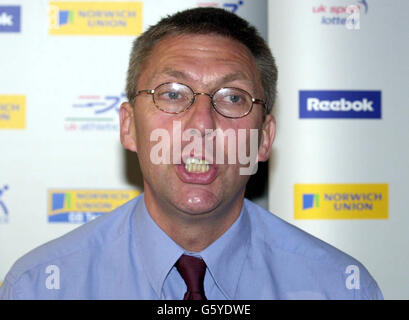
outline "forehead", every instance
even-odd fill
[[[259,73],[253,56],[248,48],[239,42],[219,35],[192,35],[176,35],[168,36],[158,42],[154,47],[149,56],[141,74],[139,84],[142,85],[155,85],[159,81],[173,77],[180,77],[191,82],[197,82],[204,85],[209,85],[221,79],[240,80],[254,83],[259,81]]]

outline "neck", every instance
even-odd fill
[[[233,200],[226,204],[221,204],[212,211],[201,214],[191,214],[184,212],[152,193],[145,189],[145,204],[150,215],[157,225],[173,240],[186,250],[192,252],[199,252],[203,250],[216,240],[225,232],[226,232],[239,216],[242,208],[244,197],[244,188]]]

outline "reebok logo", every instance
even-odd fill
[[[381,119],[381,91],[317,91],[303,90],[299,92],[299,114],[300,118],[354,118]]]
[[[321,101],[317,98],[307,98],[307,110],[310,111],[348,111],[352,110],[358,112],[362,111],[367,112],[367,111],[372,112],[374,111],[373,106],[373,101],[369,101],[365,98],[361,100],[351,101],[345,100],[343,97],[339,100],[332,100],[334,101],[326,100]]]
[[[0,6],[0,32],[9,33],[19,33],[21,28],[20,23],[21,10],[20,6]]]
[[[4,12],[0,14],[0,26],[12,26],[13,24],[13,20],[12,22],[13,16],[11,15],[9,15],[5,12]]]

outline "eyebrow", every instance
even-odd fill
[[[241,71],[235,71],[237,72],[230,73],[224,76],[220,79],[216,81],[216,88],[221,87],[223,84],[235,81],[236,80],[243,80],[247,82],[251,85],[252,90],[255,91],[255,84]],[[188,74],[184,72],[170,68],[166,68],[159,73],[160,74],[165,74],[174,78],[179,79],[183,81],[194,81],[194,79]]]
[[[161,74],[165,74],[172,77],[179,79],[186,80],[194,80],[189,75],[181,71],[175,70],[170,68],[167,68],[161,72],[163,73]]]

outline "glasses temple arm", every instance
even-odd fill
[[[150,90],[148,89],[144,89],[146,90],[140,90],[135,93],[135,96],[140,95],[138,94],[144,93],[153,94],[155,90],[154,89]]]

